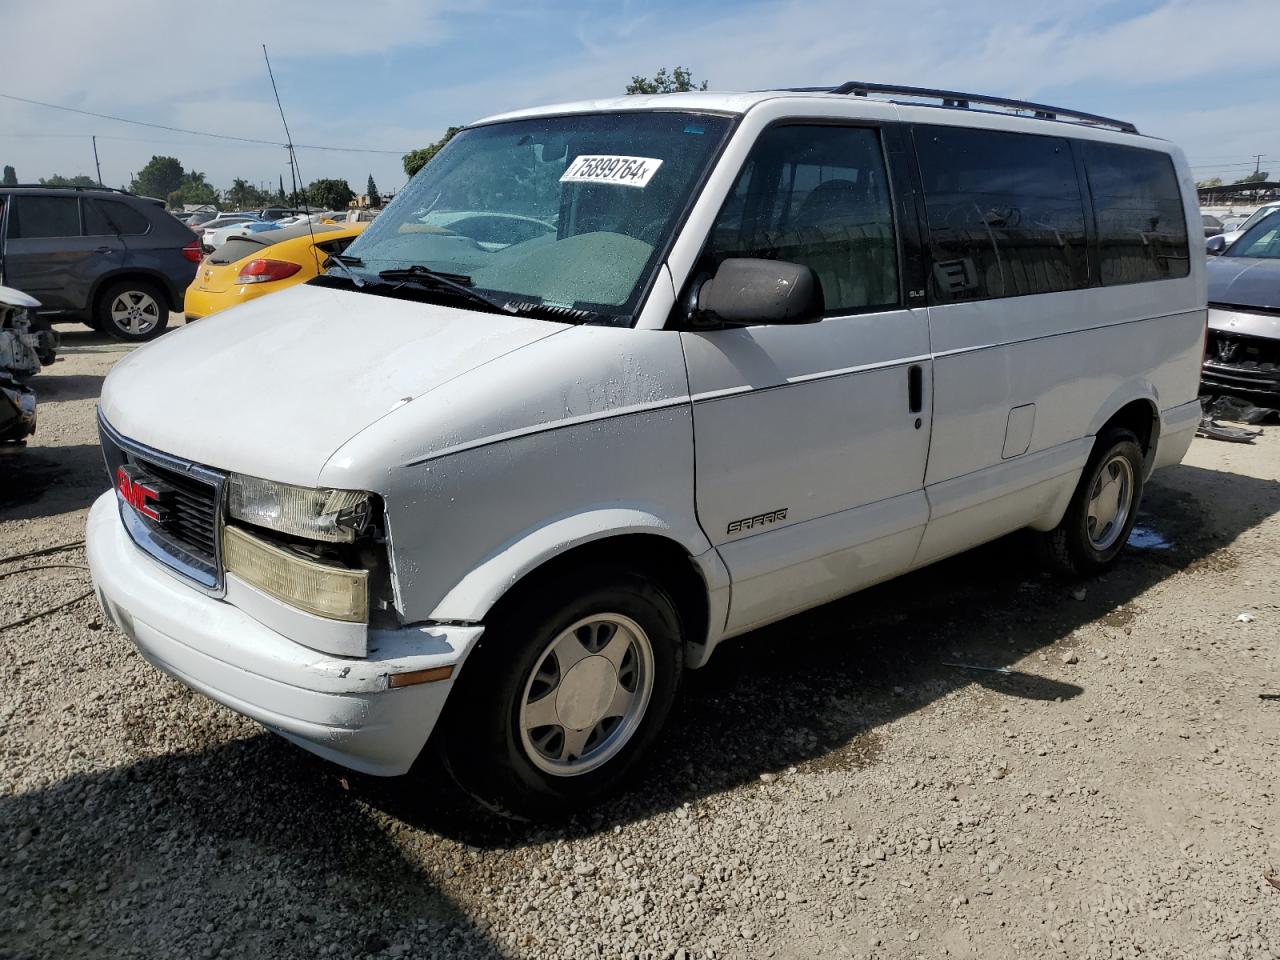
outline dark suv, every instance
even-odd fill
[[[201,255],[200,242],[193,232],[165,210],[162,202],[107,188],[62,188],[38,186],[0,186],[0,283],[24,291],[42,302],[42,312],[79,320],[125,341],[145,341],[159,335],[167,326],[170,311],[181,311],[186,288],[193,281]]]

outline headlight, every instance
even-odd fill
[[[352,542],[368,525],[372,512],[371,494],[361,491],[306,488],[233,473],[228,479],[228,508],[231,516],[239,520],[282,533],[310,539],[334,542]]]
[[[223,559],[227,571],[280,600],[321,617],[351,622],[368,622],[368,571],[347,569],[310,560],[278,547],[235,527],[227,526],[222,530]]]

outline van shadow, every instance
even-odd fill
[[[100,394],[104,375],[75,374],[60,375],[56,364],[52,367],[46,368],[29,383],[36,393],[38,404],[43,405],[61,402],[97,398]]]
[[[1108,576],[1076,585],[1038,573],[1024,536],[1011,537],[725,643],[704,669],[690,673],[654,757],[629,791],[601,805],[600,810],[548,831],[478,815],[428,760],[420,772],[398,781],[355,780],[352,785],[374,805],[417,826],[482,847],[512,847],[558,837],[587,835],[759,779],[762,774],[803,766],[856,768],[876,761],[879,727],[976,682],[998,697],[1067,701],[1084,691],[1045,674],[1058,671],[1031,656],[1070,636],[1078,627],[1097,621],[1119,630],[1135,615],[1134,598],[1178,572],[1207,563],[1221,568],[1234,562],[1227,548],[1239,535],[1280,510],[1280,483],[1182,464],[1161,472],[1148,487],[1139,524],[1162,535],[1166,548],[1129,551]]]
[[[433,876],[409,863],[377,822],[323,765],[266,733],[192,754],[169,754],[100,773],[79,774],[35,792],[0,798],[0,891],[0,958],[194,957],[287,958],[386,956],[396,944],[409,956],[501,957],[500,951],[439,888]]]
[[[29,519],[54,516],[88,507],[99,494],[109,487],[99,443],[55,446],[32,445],[7,449],[0,456],[0,520]]]

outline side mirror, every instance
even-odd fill
[[[735,258],[724,260],[714,276],[703,282],[694,295],[689,324],[696,329],[712,329],[725,326],[737,326],[810,323],[821,320],[825,304],[820,280],[810,267],[792,262],[747,258]]]
[[[1206,239],[1206,251],[1208,255],[1218,256],[1224,252],[1227,246],[1227,243],[1224,236],[1220,234]]]

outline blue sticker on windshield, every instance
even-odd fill
[[[686,134],[694,134],[701,135],[705,134],[705,128],[703,125],[690,123],[686,126],[683,131]]]

